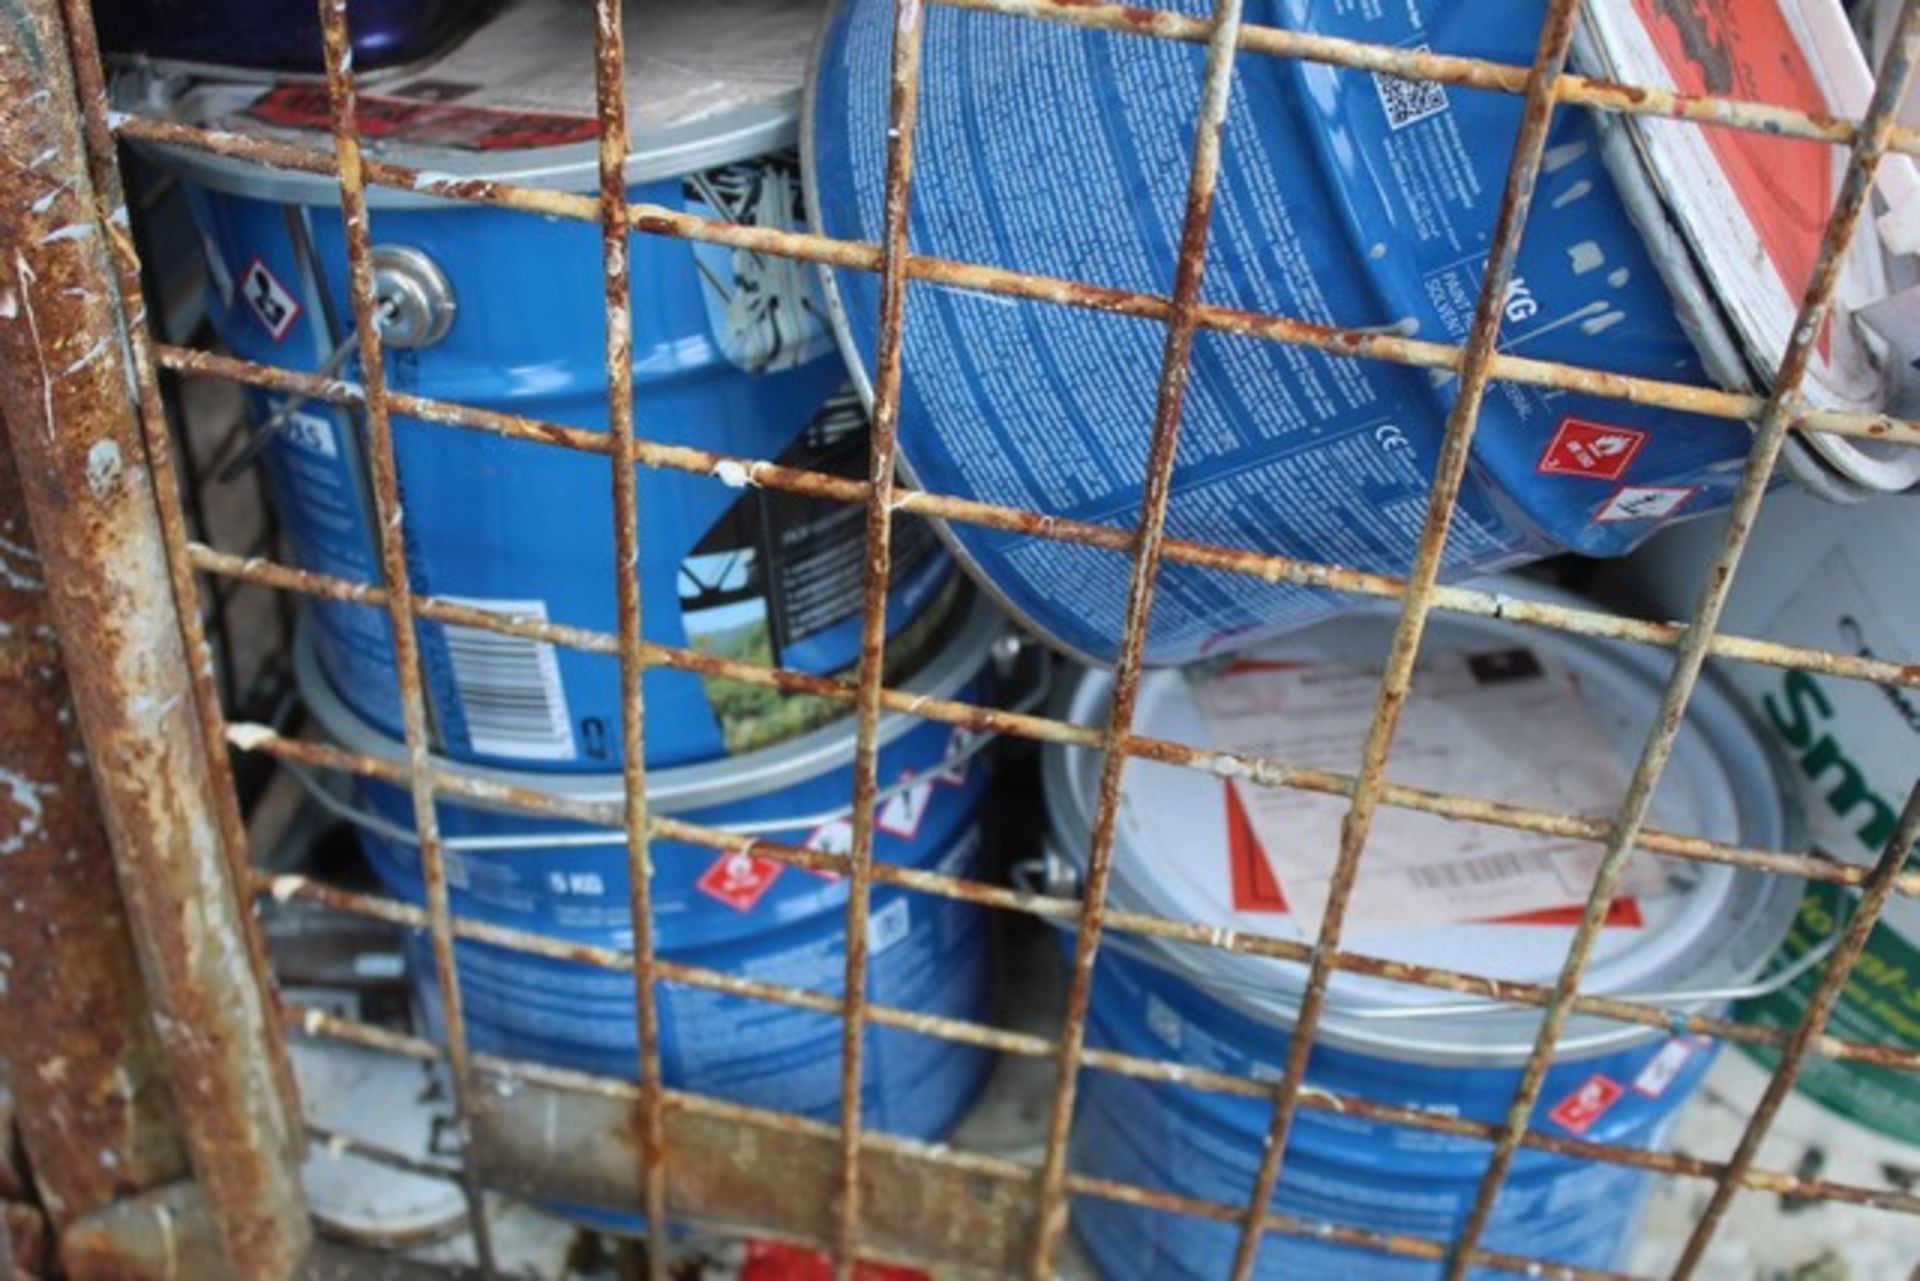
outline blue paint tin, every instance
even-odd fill
[[[371,219],[393,390],[597,430],[605,427],[604,303],[598,226],[373,189]],[[648,439],[852,476],[866,474],[866,419],[828,335],[814,273],[778,258],[640,235],[629,240],[637,426]],[[710,475],[641,468],[641,587],[647,640],[820,673],[848,670],[857,661],[864,525],[859,507],[759,489],[735,466]],[[611,477],[601,456],[396,417],[394,435],[413,590],[507,613],[612,632],[617,629]],[[346,260],[336,187],[317,178],[172,149],[159,154],[185,185],[207,247],[213,325],[237,355],[313,370],[337,350],[347,319]],[[617,660],[466,628],[421,624],[422,655],[437,750],[454,760],[520,770],[607,771],[618,766],[621,728]],[[796,226],[800,184],[791,150],[800,69],[797,51],[780,75],[731,86],[734,95],[649,105],[647,76],[636,81],[630,199],[761,226]],[[361,429],[351,416],[311,403],[298,407],[267,448],[266,467],[294,559],[303,567],[368,582],[379,579]],[[799,701],[779,707],[739,684],[655,668],[646,675],[650,765],[672,766],[752,751],[830,720],[833,708]],[[380,611],[328,602],[317,607],[319,661],[352,710],[392,736],[401,728],[388,623]],[[419,144],[411,131],[382,145],[387,155],[423,167],[582,191],[598,187],[592,145],[462,152]],[[956,575],[921,522],[903,522],[896,538],[888,624],[903,661]],[[215,88],[186,94],[176,114],[285,135],[325,124],[324,95]],[[641,72],[657,57],[723,76],[726,50],[650,41]],[[718,14],[730,23],[766,10],[774,33],[812,16],[808,6],[765,0]],[[568,3],[552,19],[590,49],[590,12]],[[501,16],[520,25],[555,6],[521,3]],[[259,396],[260,418],[286,407],[283,398]]]
[[[1470,327],[1522,106],[1519,98],[1246,53],[1237,59],[1202,294],[1213,305],[1459,345]],[[934,6],[926,20],[910,237],[915,252],[1166,296],[1173,281],[1204,56],[1200,46]],[[1194,345],[1167,529],[1175,537],[1400,575],[1409,569],[1456,380],[1450,375],[1203,330]],[[1130,529],[1137,519],[1165,327],[1154,321],[924,284],[909,291],[900,447],[917,483],[931,490]],[[1669,280],[1698,272],[1672,206],[1616,119],[1568,109],[1557,112],[1502,325],[1505,352],[1684,382],[1753,382],[1754,366],[1715,289],[1690,297]],[[1450,580],[1566,549],[1600,557],[1625,553],[1661,525],[1725,506],[1752,438],[1746,424],[1499,382],[1489,390],[1443,566]],[[888,0],[840,0],[823,37],[802,138],[817,228],[835,237],[879,239],[893,9]],[[974,575],[1044,638],[1095,663],[1113,659],[1127,596],[1126,558],[1001,530],[950,524],[945,536]],[[1316,4],[1303,0],[1251,0],[1246,22],[1526,65],[1534,55],[1544,3]],[[1150,661],[1181,662],[1244,645],[1357,603],[1334,593],[1169,563],[1160,572],[1148,640]],[[875,348],[879,281],[873,274],[837,269],[830,278],[842,346],[859,371]],[[1167,9],[1205,15],[1204,0],[1181,0]]]
[[[687,964],[833,994],[843,982],[846,885],[838,878],[676,841],[652,843],[656,953]],[[438,806],[455,914],[603,947],[632,947],[625,843],[621,833],[448,800]],[[827,1118],[837,1115],[840,1031],[835,1016],[668,983],[659,988],[663,1065],[668,1083],[738,1102]],[[617,973],[464,941],[458,945],[467,1027],[475,1050],[630,1079],[637,1071],[633,982]],[[650,772],[647,791],[652,812],[798,844],[844,850],[851,841],[853,722],[846,720],[739,759]],[[882,721],[876,860],[976,877],[987,863],[975,817],[988,780],[980,740],[951,726],[890,713]],[[873,1000],[921,1012],[977,1021],[989,1012],[985,909],[950,899],[876,886],[870,926]],[[990,1061],[984,1050],[891,1029],[870,1030],[865,1106],[870,1124],[927,1139],[946,1132],[969,1103]],[[418,904],[425,896],[407,792],[378,780],[360,780],[362,847],[389,891]],[[933,697],[982,698],[987,657],[1002,628],[985,602],[976,602],[961,623],[941,637],[937,656],[905,686]],[[398,759],[402,748],[352,712],[321,676],[311,645],[302,646],[299,676],[309,706],[328,737],[352,749]],[[618,803],[621,777],[471,772],[580,799]],[[418,936],[412,942],[417,985],[433,1026],[439,1020],[430,947]]]
[[[1478,762],[1495,798],[1534,805],[1527,760],[1553,749],[1525,741],[1504,699],[1547,707],[1545,684],[1561,680],[1582,709],[1553,725],[1550,740],[1571,741],[1580,720],[1623,776],[1658,701],[1661,665],[1653,654],[1531,634],[1521,660],[1511,628],[1452,616],[1432,622],[1402,737],[1411,748],[1434,740],[1434,727],[1472,741],[1489,728],[1519,743],[1508,755]],[[1561,907],[1511,915],[1418,903],[1395,924],[1379,924],[1384,901],[1410,884],[1435,901],[1458,879],[1479,902],[1497,903],[1501,879],[1535,857],[1592,874],[1576,847],[1383,808],[1370,842],[1343,947],[1352,952],[1521,981],[1552,982],[1578,918]],[[1110,896],[1115,907],[1209,923],[1230,934],[1310,939],[1298,915],[1272,900],[1304,901],[1301,854],[1264,828],[1250,783],[1138,761],[1126,777]],[[1343,972],[1332,981],[1305,1088],[1501,1123],[1539,1024],[1538,1012]],[[1089,1043],[1262,1079],[1277,1079],[1305,978],[1304,967],[1249,955],[1110,934],[1096,966]],[[1603,931],[1583,991],[1630,996],[1680,1011],[1714,1009],[1746,991],[1788,926],[1798,890],[1780,877],[1641,856],[1625,905]],[[1274,1211],[1304,1218],[1447,1241],[1465,1219],[1490,1145],[1306,1107],[1297,1116]],[[1272,1113],[1267,1103],[1088,1070],[1083,1080],[1071,1158],[1079,1171],[1238,1206],[1249,1196]],[[1394,616],[1363,610],[1261,647],[1235,666],[1150,673],[1140,691],[1140,733],[1220,745],[1219,684],[1255,670],[1276,714],[1310,720],[1297,731],[1322,745],[1300,764],[1358,758],[1360,739],[1315,692],[1385,656]],[[1577,1014],[1568,1024],[1532,1124],[1548,1133],[1654,1149],[1715,1056],[1711,1043]],[[1711,681],[1699,689],[1656,805],[1658,827],[1775,849],[1792,836],[1770,756],[1727,694]],[[1485,1240],[1488,1248],[1592,1268],[1619,1267],[1652,1176],[1522,1148]],[[1081,1196],[1073,1208],[1075,1230],[1106,1277],[1202,1278],[1227,1272],[1237,1226]],[[1336,1246],[1318,1238],[1269,1236],[1256,1275],[1421,1279],[1441,1276],[1441,1264]],[[1051,748],[1044,767],[1058,872],[1070,884],[1088,843],[1098,754]],[[1105,713],[1111,678],[1092,672],[1059,701],[1062,713],[1096,724]],[[1310,797],[1291,810],[1287,830],[1316,835],[1345,810],[1341,797]],[[1424,787],[1449,783],[1426,748],[1394,757],[1393,778]],[[1452,682],[1455,671],[1479,672],[1495,691],[1490,704]],[[1542,772],[1606,767],[1593,756],[1566,755]],[[1249,829],[1256,834],[1257,870],[1240,865]],[[1568,880],[1563,903],[1583,902],[1581,882]]]

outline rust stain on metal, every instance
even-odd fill
[[[1436,462],[1425,518],[1350,804],[1341,826],[1338,852],[1300,1005],[1289,1033],[1285,1066],[1274,1091],[1274,1112],[1231,1269],[1234,1281],[1246,1281],[1252,1274],[1263,1234],[1261,1220],[1268,1212],[1284,1158],[1344,924],[1374,816],[1381,799],[1387,761],[1411,682],[1456,504],[1468,467],[1481,404],[1491,379],[1494,352],[1555,105],[1555,91],[1570,52],[1580,0],[1553,0],[1544,18],[1490,250],[1460,372],[1459,385]]]
[[[1084,902],[1076,933],[1068,981],[1057,1078],[1050,1106],[1045,1148],[1037,1186],[1039,1204],[1025,1273],[1033,1281],[1052,1276],[1053,1259],[1066,1219],[1065,1187],[1068,1137],[1072,1122],[1094,966],[1105,918],[1122,780],[1144,661],[1146,633],[1162,551],[1192,345],[1197,328],[1207,237],[1221,155],[1223,127],[1231,94],[1234,53],[1242,17],[1240,0],[1216,0],[1209,28],[1205,70],[1196,118],[1187,196],[1138,522],[1132,541],[1127,607],[1103,743],[1104,753],[1084,882]]]
[[[187,1171],[164,1067],[150,1023],[144,983],[113,877],[113,854],[97,805],[85,751],[43,605],[43,570],[27,520],[4,429],[0,428],[0,586],[0,637],[46,630],[45,659],[27,670],[0,678],[0,929],[0,1027],[40,1030],[38,1036],[0,1035],[0,1060],[18,1106],[17,1119],[41,1199],[56,1229],[129,1193],[179,1178]],[[6,1143],[10,1126],[0,1126],[0,1143]]]
[[[63,640],[78,720],[101,781],[101,805],[193,1168],[207,1190],[227,1255],[251,1277],[285,1276],[296,1266],[310,1238],[291,1157],[294,1141],[277,1074],[264,1000],[250,969],[191,683],[120,332],[104,230],[85,157],[63,27],[52,0],[35,0],[0,16],[0,169],[8,175],[0,216],[0,393],[30,517],[43,555],[49,616]]]
[[[358,109],[345,0],[318,0],[349,272],[349,291],[364,384],[370,479],[381,574],[385,587],[409,767],[409,786],[425,884],[431,938],[461,1140],[470,1141],[477,1102],[472,1085],[463,1003],[452,939],[446,866],[429,779],[427,715],[402,520],[403,516],[375,293],[375,278],[358,125]],[[469,1157],[461,1182],[481,1272],[490,1278],[495,1272],[491,1233],[476,1164]]]
[[[1433,608],[1588,636],[1673,648],[1685,630],[1682,624],[1631,619],[1598,611],[1501,596],[1468,587],[1438,586],[1432,596]],[[1262,579],[1331,589],[1386,600],[1399,600],[1406,588],[1401,578],[1286,557],[1169,539],[1163,545],[1164,559]],[[634,456],[643,465],[702,474],[737,468],[752,485],[836,501],[866,503],[871,487],[864,481],[681,446],[635,441]],[[1131,535],[1123,529],[897,487],[891,503],[896,511],[1005,529],[1127,553]],[[1830,676],[1920,687],[1920,666],[1738,636],[1715,635],[1711,650],[1716,657],[1814,671]],[[406,415],[431,422],[594,453],[610,452],[606,434],[525,417],[389,392],[390,405]],[[161,345],[155,352],[161,366],[181,372],[227,379],[352,407],[363,404],[363,391],[355,384],[258,365],[215,353]]]
[[[878,1004],[869,1006],[868,1016],[877,1024],[1024,1057],[1043,1058],[1058,1054],[1058,1043],[1046,1038]],[[386,898],[346,890],[299,875],[255,873],[254,889],[282,901],[308,901],[338,911],[409,928],[425,928],[426,915],[418,908]],[[1085,1065],[1131,1077],[1249,1098],[1269,1097],[1270,1082],[1182,1063],[1090,1048],[1082,1052]],[[1491,1141],[1500,1135],[1498,1125],[1326,1091],[1310,1090],[1302,1093],[1302,1105],[1312,1110],[1364,1118],[1415,1130]],[[455,918],[456,933],[462,939],[615,972],[632,973],[637,969],[631,954],[466,918]],[[1528,1129],[1525,1145],[1566,1156],[1715,1181],[1724,1175],[1726,1164],[1683,1155],[1591,1142]],[[659,977],[682,985],[824,1013],[839,1013],[841,1002],[829,994],[658,959]],[[1920,1195],[1807,1178],[1776,1171],[1746,1169],[1739,1177],[1743,1186],[1808,1199],[1831,1200],[1920,1215]],[[993,893],[997,888],[962,884],[947,890],[958,898],[960,889]],[[974,900],[1005,907],[1001,900],[984,895]],[[915,886],[929,892],[942,892],[938,887]],[[840,859],[823,860],[821,871]],[[1064,919],[1068,901],[1059,900]]]
[[[595,82],[599,121],[599,202],[601,219],[612,480],[622,716],[624,815],[635,984],[635,1020],[642,1092],[637,1117],[643,1205],[647,1216],[648,1265],[651,1281],[668,1281],[666,1125],[660,1104],[663,1086],[655,965],[644,736],[642,606],[631,334],[631,283],[625,170],[628,144],[625,92],[626,64],[620,0],[597,0],[595,7]]]
[[[1647,738],[1622,802],[1587,904],[1506,1117],[1505,1132],[1497,1143],[1448,1267],[1451,1281],[1465,1276],[1467,1255],[1483,1234],[1515,1156],[1519,1137],[1537,1102],[1579,984],[1634,853],[1636,839],[1670,755],[1687,704],[1706,661],[1709,638],[1714,634],[1792,419],[1805,407],[1802,386],[1832,301],[1846,251],[1870,203],[1877,170],[1891,139],[1894,121],[1920,59],[1920,0],[1906,0],[1863,126],[1855,140],[1800,310],[1726,521],[1721,546],[1702,589],[1663,694],[1659,721]],[[1690,1258],[1703,1249],[1711,1231],[1710,1221],[1689,1246]],[[1844,984],[1849,968],[1829,962],[1828,976]],[[1797,1035],[1792,1049],[1803,1057],[1810,1037]],[[1888,893],[1900,863],[1895,859],[1885,870]],[[1822,1011],[1809,1007],[1800,1032]]]
[[[833,1232],[836,1279],[852,1281],[859,1256],[859,1231],[862,1215],[862,1110],[874,830],[876,815],[879,721],[884,670],[893,509],[908,273],[909,221],[925,9],[922,0],[894,0],[891,45],[878,338],[873,370],[869,439],[869,483],[865,511],[860,652],[856,676],[851,842],[845,926],[840,1101],[840,1163]]]
[[[63,0],[99,224],[103,227],[119,283],[119,298],[140,410],[140,423],[185,650],[193,659],[189,671],[204,743],[222,743],[225,723],[192,571],[186,559],[187,531],[179,480],[173,462],[173,443],[152,354],[153,339],[143,293],[141,266],[127,217],[127,196],[118,169],[117,149],[108,123],[109,98],[89,0]],[[248,837],[226,752],[210,752],[207,763],[214,786],[214,806],[221,825],[224,851],[236,886],[244,877],[250,858]],[[263,926],[250,901],[235,904],[247,937],[247,958],[256,983],[271,1004],[278,999],[269,964]],[[289,1116],[300,1113],[298,1091],[276,1018],[268,1018],[265,1027],[272,1049],[268,1059]],[[297,1130],[289,1129],[290,1159],[303,1159]]]
[[[1764,397],[1494,352],[1491,356],[1492,377],[1529,385],[1571,390],[1717,417],[1749,422],[1766,406]],[[1463,348],[1384,333],[1351,330],[1202,303],[1195,309],[1195,324],[1204,329],[1313,348],[1338,355],[1387,361],[1422,368],[1458,371],[1466,355]],[[909,253],[905,261],[908,278],[1002,295],[1164,321],[1171,315],[1172,301],[1157,295]],[[868,271],[880,271],[883,255],[879,246],[769,228],[747,227],[654,206],[631,204],[628,210],[636,231],[774,254],[804,261]],[[1920,445],[1920,423],[1887,415],[1802,407],[1791,428]],[[490,183],[468,197],[481,202],[577,219],[597,218],[597,203],[591,198]],[[331,172],[325,155],[276,143],[226,136],[213,151],[270,162],[288,160],[288,150],[305,156],[304,170]],[[116,130],[123,135],[197,147],[207,136],[203,131],[164,122],[122,118]],[[432,174],[368,161],[364,175],[412,191],[433,183]]]
[[[1900,819],[1848,923],[1841,941],[1824,965],[1820,978],[1768,1084],[1693,1231],[1671,1275],[1675,1281],[1686,1281],[1698,1267],[1736,1192],[1740,1189],[1780,1110],[1794,1086],[1814,1044],[1823,1036],[1831,1010],[1851,977],[1869,937],[1890,900],[1894,876],[1912,854],[1920,834],[1920,783],[1915,783]],[[1909,3],[1909,16],[1920,12],[1920,3]]]
[[[621,826],[620,805],[588,802],[500,783],[458,771],[435,768],[429,778],[436,793],[612,829]],[[1555,991],[1550,985],[1522,983],[1336,951],[1332,963],[1341,970],[1533,1007],[1545,1006]],[[873,867],[875,881],[1060,920],[1077,918],[1079,902],[977,884],[939,874],[880,862]],[[1311,960],[1313,949],[1300,942],[1238,931],[1225,936],[1214,926],[1115,910],[1106,914],[1107,927],[1247,954],[1299,962]],[[1575,998],[1576,1011],[1654,1028],[1683,1030],[1747,1044],[1777,1047],[1785,1043],[1785,1032],[1707,1015],[1680,1016],[1664,1008],[1611,997],[1584,995]],[[814,870],[845,873],[848,857],[654,815],[649,826],[655,838],[690,843],[719,851],[745,853]],[[319,768],[360,774],[405,785],[409,771],[399,763],[310,742],[283,738],[259,726],[235,726],[230,736],[235,745]],[[1908,1070],[1920,1068],[1920,1050],[1823,1037],[1820,1053],[1832,1058]]]

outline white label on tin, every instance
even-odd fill
[[[443,635],[472,750],[485,754],[524,760],[569,761],[577,755],[566,693],[561,680],[555,646],[543,641],[474,627],[444,625]],[[548,621],[544,601],[445,597],[451,602],[527,620]]]
[[[1495,652],[1437,654],[1421,660],[1388,766],[1394,783],[1597,817],[1610,815],[1624,792],[1626,771],[1581,697],[1574,675],[1535,651],[1519,648]],[[1353,930],[1525,918],[1583,905],[1601,854],[1599,846],[1387,806],[1376,812],[1347,921]],[[1376,667],[1243,661],[1197,685],[1195,695],[1218,747],[1294,765],[1352,772],[1373,718],[1381,672]],[[1233,899],[1237,911],[1290,912],[1309,933],[1318,930],[1336,857],[1346,798],[1234,779],[1225,782]],[[1616,904],[1614,923],[1639,924],[1638,905],[1629,897]],[[1650,868],[1630,889],[1638,891],[1660,875]]]

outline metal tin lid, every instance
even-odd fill
[[[1608,155],[1609,170],[1622,188],[1651,185],[1659,204],[1629,203],[1671,289],[1683,296],[1705,279],[1748,367],[1760,371],[1763,387],[1787,345],[1847,159],[1845,148],[1758,132],[1635,116],[1624,124],[1633,146]],[[1872,75],[1838,0],[1647,0],[1643,3],[1587,6],[1579,48],[1588,70],[1603,77],[1695,94],[1709,93],[1803,109],[1818,115],[1861,115],[1872,92]],[[1890,292],[1886,251],[1870,225],[1855,236],[1844,261],[1832,319],[1809,370],[1804,390],[1817,406],[1863,412],[1883,411],[1896,379],[1885,348],[1852,318]],[[1870,491],[1897,491],[1920,483],[1920,451],[1878,442],[1811,434],[1796,473],[1827,463],[1847,481]],[[1806,479],[1825,496],[1844,497],[1846,488],[1817,473]],[[1716,367],[1715,376],[1733,387],[1748,381]]]
[[[590,191],[598,188],[592,8],[567,0],[514,0],[450,53],[362,93],[363,144],[368,155],[444,177],[482,178],[553,190]],[[656,181],[765,154],[793,143],[806,60],[820,12],[821,0],[708,0],[696,5],[627,0],[630,183]],[[269,86],[200,79],[158,78],[136,66],[115,77],[115,106],[205,127],[331,149],[325,87],[295,82]],[[155,146],[156,159],[188,180],[211,189],[286,203],[336,206],[339,186],[330,177],[276,169],[187,147]],[[373,185],[367,195],[376,209],[445,205],[433,196]]]
[[[647,795],[650,808],[657,813],[686,814],[783,789],[852,763],[855,750],[855,722],[850,715],[795,738],[739,756],[647,772]],[[976,593],[969,593],[942,646],[899,687],[910,693],[936,699],[952,698],[983,671],[1006,627],[998,612]],[[295,644],[295,677],[303,701],[325,735],[346,750],[402,764],[407,761],[404,745],[380,732],[350,709],[333,689],[319,665],[308,624],[300,627]],[[624,797],[624,778],[618,773],[530,773],[475,766],[434,757],[435,770],[543,792],[575,802],[618,804]],[[878,726],[878,746],[885,747],[923,722],[920,717],[884,710]],[[500,808],[476,801],[463,803],[482,809]]]
[[[288,1044],[308,1118],[323,1128],[428,1162],[448,1156],[439,1148],[454,1120],[444,1072],[438,1065],[400,1058],[358,1046],[296,1038]],[[458,1182],[404,1170],[323,1142],[311,1144],[302,1168],[302,1180],[314,1218],[331,1234],[378,1248],[408,1248],[446,1237],[465,1225],[466,1204]]]
[[[1689,996],[1735,985],[1757,973],[1785,932],[1800,887],[1780,877],[1641,854],[1662,873],[1636,897],[1641,923],[1604,928],[1582,990],[1643,996],[1680,1009],[1719,1004],[1717,999]],[[1230,863],[1230,781],[1196,770],[1136,760],[1127,767],[1114,859],[1112,901],[1129,909],[1214,925],[1228,932],[1312,941],[1291,915],[1248,904]],[[1652,822],[1663,828],[1749,846],[1779,849],[1788,831],[1772,760],[1733,702],[1712,683],[1702,682],[1656,799]],[[1340,971],[1332,980],[1324,1026],[1330,1042],[1418,1061],[1513,1061],[1524,1055],[1539,1025],[1538,1011],[1494,1006],[1464,1010],[1454,993]],[[1661,655],[1538,632],[1522,634],[1494,620],[1438,615],[1429,622],[1422,662],[1525,647],[1563,668],[1625,773],[1658,707]],[[1561,969],[1573,926],[1492,921],[1346,930],[1343,946],[1356,953],[1525,982],[1552,983]],[[1117,936],[1108,943],[1144,952],[1218,998],[1283,1025],[1290,1020],[1305,979],[1304,966],[1271,958]],[[1254,651],[1254,662],[1326,665],[1384,660],[1394,625],[1394,611],[1378,608],[1308,629]],[[1150,672],[1141,683],[1136,725],[1141,734],[1207,746],[1212,741],[1197,695],[1222,669],[1215,667]],[[1100,765],[1097,752],[1051,747],[1044,768],[1058,852],[1077,864],[1085,858]],[[1632,1043],[1658,1033],[1642,1026],[1576,1016],[1562,1043],[1585,1053]],[[1101,721],[1110,695],[1111,675],[1093,671],[1065,694],[1064,714],[1080,723]],[[1462,829],[1434,818],[1435,840]],[[1516,595],[1549,596],[1530,582]]]

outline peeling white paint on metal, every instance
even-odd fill
[[[22,812],[22,816],[15,824],[12,831],[0,836],[0,856],[17,853],[41,832],[44,810],[40,795],[42,788],[24,776],[0,765],[0,788]]]
[[[77,222],[62,227],[42,237],[38,243],[44,245],[67,241],[78,241],[94,233],[94,225],[90,222]]]
[[[88,450],[85,473],[90,490],[96,498],[105,498],[112,490],[122,475],[122,457],[118,443],[110,439],[103,439],[95,442]]]
[[[95,341],[88,351],[65,368],[61,373],[62,378],[69,377],[83,370],[101,358],[109,348],[109,340],[104,337]]]
[[[256,750],[264,744],[273,740],[277,735],[272,728],[264,724],[249,722],[235,722],[228,725],[226,737],[232,745],[244,751]]]

